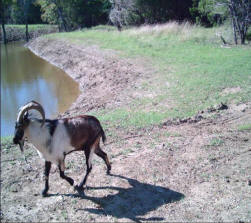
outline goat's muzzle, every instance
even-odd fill
[[[20,148],[21,152],[23,152],[24,140],[20,140],[15,137],[13,139],[13,143],[16,144],[18,144]]]
[[[19,144],[21,151],[23,151],[24,139],[23,141],[24,132],[23,125],[18,123],[16,123],[14,136],[13,139],[13,143],[15,144]]]

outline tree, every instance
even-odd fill
[[[44,22],[47,22],[51,24],[58,24],[59,28],[59,30],[68,31],[68,26],[65,13],[65,10],[67,2],[71,2],[71,0],[70,1],[62,0],[38,0],[37,3],[38,4],[40,5],[42,13],[41,17]]]
[[[89,27],[100,24],[105,24],[108,20],[108,16],[110,9],[111,5],[109,0],[39,0],[38,3],[41,7],[42,13],[42,20],[50,23],[51,24],[58,24],[60,29],[66,31],[71,30],[82,27]]]
[[[78,11],[76,12],[78,13],[74,14],[81,18],[82,21],[80,22],[83,26],[88,27],[94,26],[100,24],[104,24],[108,22],[108,16],[110,11],[111,5],[110,1],[108,0],[87,0],[83,1],[80,1],[78,5],[77,6]],[[76,17],[72,20],[76,21]]]
[[[0,11],[0,19],[2,26],[3,34],[4,44],[8,43],[7,42],[6,33],[5,26],[7,14],[8,10],[12,3],[12,0],[1,0]]]
[[[53,4],[54,3],[55,4],[57,13],[58,14],[58,18],[59,18],[63,27],[63,29],[66,33],[68,31],[68,27],[66,19],[64,13],[63,9],[65,4],[66,4],[66,2],[62,0],[51,0]]]
[[[189,9],[192,5],[192,0],[188,0],[184,1],[180,0],[124,0],[110,0],[112,7],[109,17],[111,22],[117,26],[118,28],[124,25],[139,25],[145,23],[151,24],[158,23],[162,23],[171,20],[181,21],[186,20],[191,20],[191,15]]]
[[[130,16],[132,16],[133,12],[136,11],[135,1],[133,0],[110,0],[110,2],[112,6],[111,10],[109,14],[109,18],[112,23],[117,27],[120,32],[122,27],[122,26],[131,24],[130,23]]]
[[[24,0],[23,3],[23,8],[25,21],[26,33],[26,40],[28,43],[30,36],[29,37],[28,27],[28,19],[30,6],[33,0]]]
[[[223,7],[228,9],[230,17],[231,18],[235,44],[238,44],[238,38],[240,38],[240,40],[241,44],[245,44],[245,41],[248,29],[251,24],[251,0],[212,0],[215,5],[215,9],[218,10]]]
[[[7,22],[13,24],[25,24],[24,5],[23,7],[24,2],[20,1],[14,0],[13,3],[10,8],[10,14],[9,18]],[[29,4],[28,17],[28,24],[38,24],[42,23],[41,17],[40,6],[36,1],[32,1],[30,5]]]
[[[57,24],[58,22],[57,14],[55,4],[48,0],[38,0],[37,3],[38,4],[40,5],[41,11],[41,18],[43,22],[51,24]]]
[[[228,15],[227,11],[226,9],[222,9],[220,12],[214,10],[214,2],[211,0],[193,0],[193,3],[191,9],[190,7],[190,11],[192,18],[192,20],[198,24],[199,24],[206,27],[210,27],[221,24],[225,21]]]

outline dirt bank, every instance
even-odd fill
[[[59,176],[57,168],[53,166],[50,177],[50,197],[42,198],[39,194],[43,187],[43,162],[29,145],[25,145],[25,153],[32,168],[26,166],[18,148],[8,143],[2,146],[1,179],[1,217],[3,222],[9,221],[80,222],[95,222],[162,221],[168,222],[207,221],[251,221],[251,164],[251,136],[250,127],[244,127],[251,123],[251,104],[243,104],[231,106],[225,110],[218,109],[210,110],[211,116],[205,112],[200,114],[205,118],[176,121],[168,121],[160,125],[131,131],[116,127],[116,137],[108,135],[108,141],[104,149],[108,154],[112,162],[112,176],[105,175],[105,164],[98,158],[94,156],[93,170],[88,180],[88,187],[83,194],[79,194],[63,180]],[[79,82],[82,93],[74,104],[64,115],[73,115],[100,108],[126,105],[134,93],[140,91],[137,87],[139,82],[149,78],[149,70],[129,60],[122,60],[113,51],[102,51],[96,46],[81,47],[61,41],[39,38],[29,43],[29,48],[39,55],[65,70],[70,75]],[[85,172],[84,157],[83,153],[77,152],[69,155],[66,160],[67,166],[67,174],[74,178],[75,182],[79,183]]]

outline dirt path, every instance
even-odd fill
[[[28,221],[61,222],[94,221],[98,222],[161,221],[251,221],[251,132],[247,130],[238,130],[240,125],[251,123],[251,104],[244,105],[233,106],[229,109],[215,112],[207,118],[197,122],[168,122],[135,132],[126,132],[122,129],[117,129],[118,138],[114,139],[109,138],[105,150],[108,154],[112,162],[112,175],[105,175],[105,165],[98,157],[94,157],[93,170],[88,180],[88,188],[84,194],[79,194],[64,181],[60,179],[58,171],[54,166],[50,178],[50,197],[44,198],[39,194],[43,187],[43,161],[39,159],[35,151],[26,146],[25,152],[32,169],[26,166],[18,148],[8,145],[3,146],[1,168],[2,172],[1,199],[1,207],[2,221]],[[101,107],[117,106],[130,100],[131,95],[125,92],[130,92],[133,87],[130,83],[137,85],[141,78],[146,78],[144,71],[128,61],[119,60],[115,54],[105,54],[99,57],[93,55],[101,55],[99,51],[81,49],[78,56],[70,54],[75,46],[64,43],[66,52],[60,51],[59,55],[65,55],[61,65],[72,77],[79,80],[80,87],[89,91],[86,96],[82,94],[69,110],[64,115],[75,115],[81,110],[89,111],[96,107]],[[84,156],[80,151],[67,156],[67,174],[72,176],[77,184],[85,173]],[[53,42],[54,50],[49,50],[50,43],[33,42],[30,46],[43,57],[51,55],[49,59],[58,65],[62,58],[59,58],[57,48],[62,50],[59,42]],[[100,73],[106,73],[105,79],[93,78]],[[91,101],[88,97],[100,91]],[[74,57],[78,58],[78,62],[69,60]],[[84,58],[91,60],[91,64],[87,63]],[[128,77],[121,74],[128,71]],[[107,81],[111,82],[108,88]]]

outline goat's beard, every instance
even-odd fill
[[[21,140],[18,142],[21,152],[23,153],[24,141],[25,140]]]

